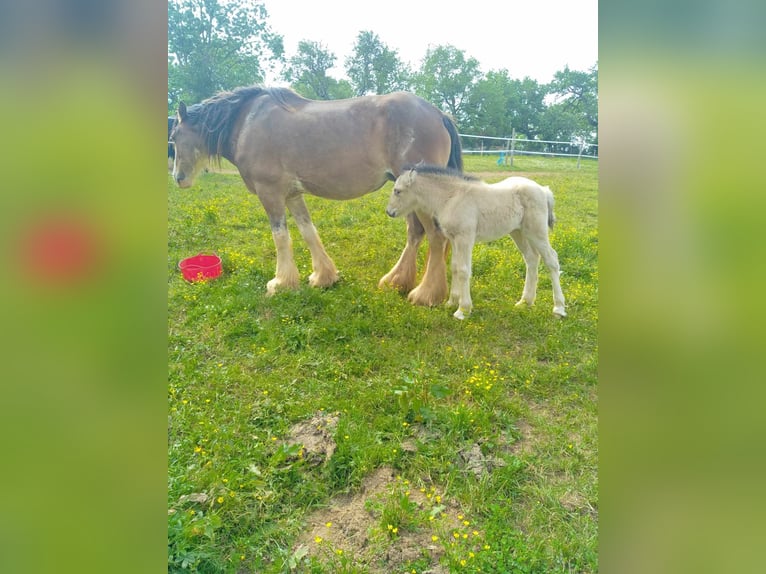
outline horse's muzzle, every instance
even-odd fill
[[[393,218],[397,217],[396,216],[396,211],[390,208],[387,208],[386,211],[387,215]]]
[[[182,188],[189,187],[190,187],[191,183],[192,182],[187,181],[185,173],[181,172],[177,173],[174,178],[178,186]]]

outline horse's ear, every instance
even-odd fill
[[[182,100],[179,104],[178,111],[179,118],[183,121],[186,120],[187,116],[187,109],[185,104]]]

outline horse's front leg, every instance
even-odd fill
[[[433,218],[423,215],[418,215],[428,237],[429,247],[426,269],[421,283],[409,293],[408,298],[412,304],[430,306],[441,304],[447,297],[446,256],[449,243],[445,234],[435,224]]]
[[[382,288],[389,285],[397,289],[403,293],[407,293],[415,286],[416,278],[416,266],[418,249],[421,242],[425,235],[425,230],[415,214],[413,213],[406,216],[407,228],[407,243],[399,259],[392,269],[380,279],[378,287]]]
[[[247,187],[257,195],[268,216],[276,251],[277,260],[275,277],[267,283],[267,295],[274,295],[278,289],[283,288],[295,289],[299,286],[299,277],[298,270],[293,257],[292,243],[287,224],[285,203],[284,196],[278,187],[256,186],[249,182]]]
[[[470,291],[470,282],[472,271],[472,251],[474,242],[472,238],[455,238],[452,243],[453,252],[452,257],[453,281],[452,291],[457,293],[458,301],[458,308],[453,315],[456,318],[462,320],[468,317],[472,310],[472,301]],[[457,288],[454,287],[456,282]]]
[[[458,259],[455,255],[455,250],[453,246],[451,261],[451,276],[450,295],[446,305],[448,307],[452,307],[459,304],[460,295],[460,291],[458,277]]]
[[[326,252],[321,240],[313,223],[302,195],[294,195],[287,198],[287,205],[298,226],[300,232],[310,251],[313,271],[309,278],[310,285],[316,287],[329,287],[338,281],[339,277],[337,270],[333,262]]]
[[[270,296],[274,295],[278,289],[283,288],[294,289],[298,287],[299,283],[299,276],[297,267],[294,260],[292,248],[292,242],[287,225],[286,214],[283,210],[281,214],[269,214],[271,229],[276,249],[277,260],[275,277],[267,283],[267,294]]]

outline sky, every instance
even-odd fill
[[[450,44],[479,61],[482,73],[506,68],[512,78],[521,79],[528,76],[542,83],[550,82],[556,72],[568,65],[573,70],[587,71],[598,59],[598,0],[506,0],[502,2],[460,2],[425,0],[382,0],[370,2],[354,2],[350,0],[264,0],[271,30],[282,35],[287,59],[296,54],[298,44],[302,39],[319,42],[337,57],[335,67],[327,74],[337,79],[345,77],[344,61],[351,54],[359,31],[372,30],[388,48],[396,51],[401,60],[418,70],[429,47]]]

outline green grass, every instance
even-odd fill
[[[169,359],[168,567],[170,572],[420,572],[441,565],[445,572],[597,572],[597,317],[598,301],[597,162],[584,160],[579,171],[575,160],[516,157],[513,171],[527,174],[554,191],[558,221],[551,238],[560,259],[568,318],[555,320],[547,271],[541,266],[537,306],[527,310],[513,307],[523,287],[524,263],[510,238],[475,246],[472,315],[465,323],[454,320],[449,309],[413,307],[397,292],[377,289],[377,281],[396,262],[404,245],[404,221],[389,219],[384,212],[391,186],[354,201],[338,202],[306,197],[316,226],[341,275],[341,282],[326,291],[309,288],[310,255],[291,220],[296,260],[303,280],[300,289],[267,299],[264,288],[275,272],[275,252],[265,212],[236,174],[207,173],[191,189],[179,190],[168,177],[169,225],[168,263]],[[399,478],[365,503],[367,549],[308,539],[312,512],[331,512],[352,496],[365,496],[359,487],[378,469],[391,468]],[[320,413],[337,415],[337,426],[327,430],[337,446],[324,463],[309,460],[288,438],[291,427]],[[183,281],[176,265],[184,256],[214,250],[223,258],[223,276],[205,285]],[[492,156],[465,157],[466,171],[498,174],[485,178],[493,182],[507,175]],[[473,450],[488,464],[482,473],[472,471],[464,455]],[[407,544],[409,554],[391,557]]]

